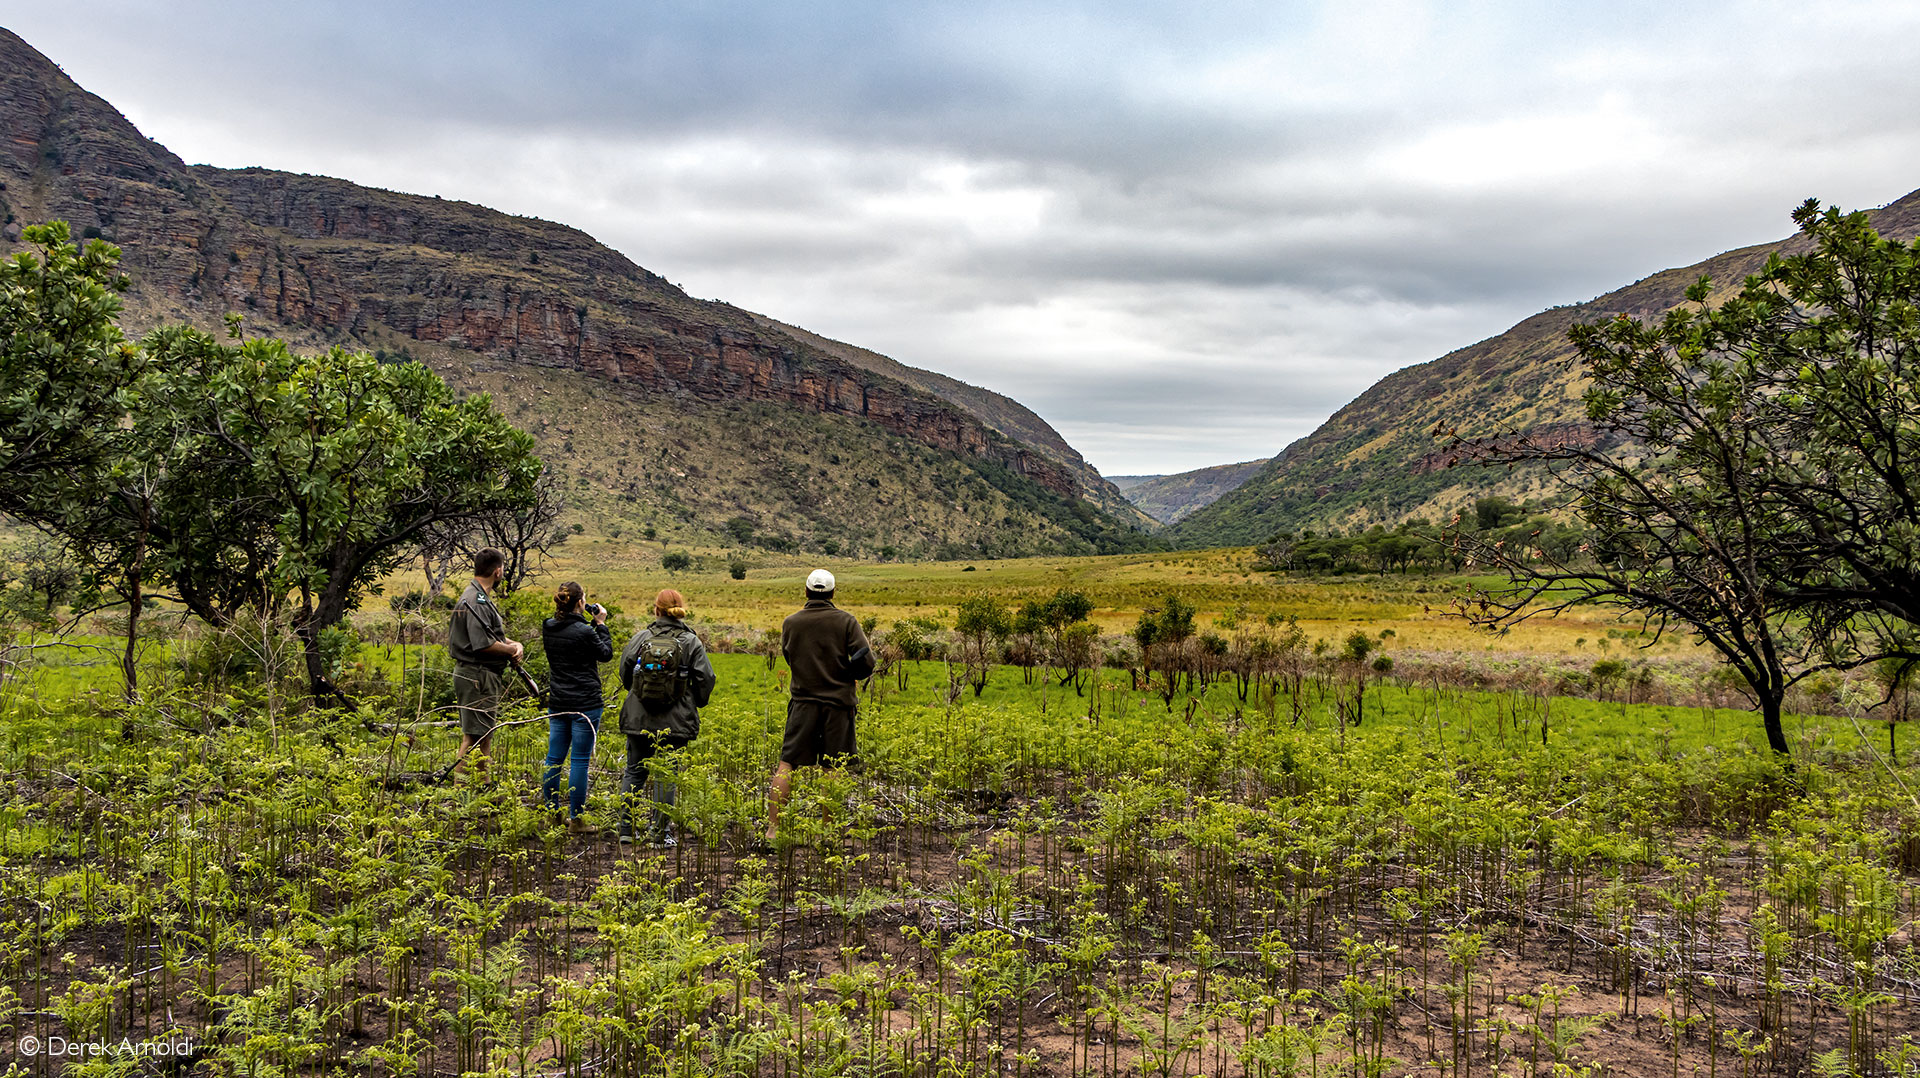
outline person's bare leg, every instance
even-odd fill
[[[490,733],[476,740],[462,732],[461,753],[455,767],[456,773],[467,774],[470,770],[475,780],[483,780],[485,776],[491,737]]]
[[[793,766],[783,760],[776,769],[771,779],[768,794],[768,823],[764,840],[769,844],[774,843],[777,833],[779,817],[783,806],[789,795],[792,778]]]

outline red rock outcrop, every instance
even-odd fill
[[[392,193],[325,177],[191,166],[143,136],[107,103],[80,88],[17,36],[0,29],[0,200],[13,238],[21,220],[66,219],[80,237],[102,236],[120,245],[136,288],[129,299],[132,322],[184,316],[212,326],[230,309],[274,332],[289,328],[348,344],[404,339],[456,348],[512,363],[571,369],[660,393],[711,401],[768,400],[818,412],[860,416],[904,437],[947,452],[992,461],[1065,498],[1081,496],[1077,478],[1055,460],[995,432],[970,413],[942,399],[759,326],[744,310],[694,298],[576,229],[456,201]]]

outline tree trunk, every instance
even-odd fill
[[[126,596],[129,606],[125,648],[122,659],[125,700],[132,704],[137,694],[137,679],[136,656],[138,625],[144,603],[142,584],[145,552],[150,519],[151,499],[140,502],[139,523],[133,559],[127,571],[126,582]]]
[[[310,593],[303,589],[300,613],[296,620],[295,632],[301,641],[309,680],[310,694],[316,706],[337,705],[351,709],[356,703],[339,690],[326,675],[324,656],[320,649],[321,635],[326,628],[338,623],[345,615],[344,596],[335,596],[331,589],[323,594],[317,608]]]
[[[137,629],[143,605],[143,599],[138,566],[140,558],[136,558],[135,566],[130,572],[128,594],[129,610],[125,646],[122,658],[122,667],[125,700],[131,704],[137,696],[137,672],[136,663]]]
[[[1790,756],[1790,749],[1784,733],[1782,714],[1783,694],[1766,693],[1762,695],[1761,701],[1763,722],[1770,748],[1775,752],[1784,756]]]

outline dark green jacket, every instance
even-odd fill
[[[619,664],[621,686],[629,691],[620,711],[620,728],[624,734],[663,731],[691,742],[699,734],[699,709],[708,703],[717,681],[712,665],[698,636],[680,620],[663,615],[637,634],[622,651]],[[661,711],[652,711],[632,690],[635,662],[641,647],[654,635],[664,631],[678,631],[686,687],[672,705]]]
[[[504,655],[482,653],[490,644],[506,639],[503,618],[484,590],[474,583],[469,583],[457,601],[450,619],[447,646],[450,656],[455,663],[475,664],[503,671],[509,663]]]
[[[814,702],[849,710],[855,710],[857,682],[873,673],[875,660],[860,624],[852,614],[837,609],[830,600],[809,599],[801,609],[784,620],[782,631],[782,652],[791,671],[791,695],[794,700]]]

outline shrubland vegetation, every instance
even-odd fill
[[[785,706],[776,622],[798,599],[798,553],[750,549],[765,522],[742,506],[719,548],[646,524],[644,564],[607,568],[640,540],[571,530],[520,436],[481,398],[459,403],[419,365],[164,330],[135,345],[110,330],[112,262],[48,233],[6,272],[8,315],[5,509],[35,527],[0,565],[0,771],[0,1022],[11,1034],[107,1041],[186,1035],[194,1072],[222,1074],[1237,1075],[1912,1074],[1920,1069],[1920,773],[1896,734],[1912,705],[1895,503],[1875,501],[1907,447],[1897,408],[1872,465],[1847,471],[1832,400],[1884,385],[1890,362],[1870,349],[1819,351],[1787,390],[1711,361],[1694,380],[1648,358],[1700,358],[1758,324],[1765,339],[1825,346],[1846,334],[1744,294],[1722,320],[1670,319],[1655,337],[1623,325],[1588,339],[1622,348],[1596,418],[1628,416],[1653,452],[1631,473],[1567,450],[1580,530],[1543,506],[1486,496],[1448,525],[1278,537],[1258,550],[920,565],[836,563],[845,604],[863,617],[882,665],[862,687],[861,769],[805,776],[771,855],[752,850]],[[535,699],[510,706],[487,777],[452,780],[451,679],[440,639],[451,554],[473,541],[520,543],[524,580],[546,570],[584,578],[626,638],[663,582],[692,592],[722,681],[697,742],[659,764],[677,777],[683,845],[663,853],[573,834],[532,803],[545,719]],[[1637,403],[1669,384],[1700,402],[1711,435],[1784,407],[1806,453],[1772,476],[1764,453],[1722,487],[1697,478],[1698,428]],[[1717,627],[1798,643],[1783,691],[1660,635],[1673,624],[1727,655]],[[1847,297],[1806,263],[1768,270],[1781,293],[1836,312]],[[1844,506],[1870,506],[1879,541],[1814,558]],[[527,587],[499,596],[512,636],[534,642],[549,600]],[[1763,528],[1716,530],[1754,483],[1771,483]],[[617,738],[596,764],[590,821],[613,819]],[[1580,597],[1616,601],[1540,628],[1527,614]],[[1911,264],[1824,218],[1895,277]],[[138,1072],[152,1061],[106,1056],[74,1072]],[[1867,320],[1897,340],[1909,308]],[[34,1074],[69,1068],[39,1055],[15,1064]],[[1467,637],[1466,619],[1509,634]]]
[[[531,700],[511,707],[493,783],[433,782],[454,750],[444,652],[404,641],[444,617],[366,619],[328,660],[359,710],[313,710],[302,690],[298,649],[254,630],[192,628],[146,651],[141,700],[119,704],[114,667],[77,648],[43,653],[0,687],[0,766],[11,780],[0,818],[0,1019],[17,1033],[117,1040],[189,1032],[207,1073],[1240,1074],[1856,1073],[1907,1074],[1920,995],[1912,922],[1920,907],[1920,771],[1870,748],[1849,719],[1795,719],[1794,784],[1745,712],[1628,703],[1625,685],[1574,700],[1552,684],[1458,680],[1375,661],[1398,642],[1362,632],[1317,648],[1283,620],[1201,618],[1173,592],[1137,622],[1152,663],[1085,666],[1071,652],[1071,591],[1002,612],[982,651],[964,638],[977,621],[875,627],[886,665],[863,689],[861,772],[807,775],[788,814],[790,841],[770,857],[749,852],[784,710],[784,670],[738,631],[700,739],[675,762],[684,845],[665,854],[572,835],[529,804],[544,742]],[[613,819],[617,739],[597,759],[589,820]],[[525,591],[507,601],[512,631],[526,639],[538,606]]]

